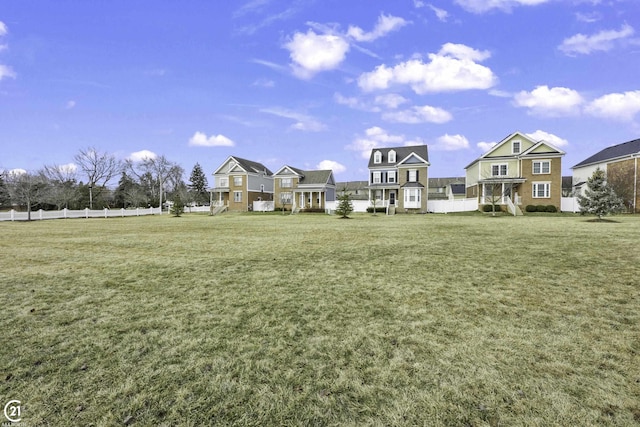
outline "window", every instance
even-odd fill
[[[550,198],[550,183],[533,183],[533,198]]]
[[[497,176],[507,176],[508,174],[508,165],[506,164],[495,164],[493,165],[492,166],[492,176],[496,177]]]
[[[521,141],[517,140],[519,141],[513,141],[512,144],[512,154],[519,154],[521,150]]]
[[[374,163],[377,164],[382,163],[382,154],[380,151],[376,151],[374,154]]]
[[[233,178],[234,182],[234,186],[242,186],[242,176],[234,176]]]
[[[388,154],[388,163],[395,163],[396,161],[396,153],[394,150],[390,150]]]
[[[409,188],[404,190],[404,208],[420,208],[421,202],[421,189],[417,188]]]
[[[375,190],[374,196],[375,200],[382,200],[382,190]]]
[[[264,192],[264,187],[265,189],[264,184],[261,184],[260,187],[260,191],[263,192]]]
[[[377,184],[381,183],[381,172],[373,172],[373,177],[372,182],[373,184]]]
[[[234,202],[242,202],[242,192],[240,191],[234,191]]]
[[[388,172],[388,183],[396,183],[396,173],[395,171],[392,171]]]
[[[228,178],[224,177],[226,178],[220,178],[219,181],[219,186],[223,188],[229,187],[228,186]]]
[[[411,169],[407,171],[407,181],[410,182],[417,182],[418,180],[419,175],[417,170],[415,169]]]
[[[291,204],[292,202],[292,193],[290,192],[285,192],[281,193],[281,200],[282,204]]]
[[[291,188],[292,186],[292,179],[290,178],[281,178],[281,188]]]
[[[533,162],[533,174],[549,174],[550,172],[550,161],[537,161]]]

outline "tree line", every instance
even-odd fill
[[[18,171],[0,171],[0,209],[19,209],[27,211],[37,210],[86,209],[157,207],[176,197],[187,203],[203,204],[209,201],[208,185],[206,177],[198,162],[193,168],[188,183],[184,181],[184,170],[178,163],[171,161],[164,156],[148,157],[138,162],[117,159],[113,154],[90,147],[80,150],[74,157],[74,167],[67,165],[46,165],[39,170],[30,172]],[[117,186],[113,187],[114,179],[118,179]]]

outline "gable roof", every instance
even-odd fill
[[[263,172],[267,175],[270,176],[274,173],[261,163],[245,159],[234,156],[229,156],[222,164],[219,168],[214,171],[214,174],[219,173],[223,166],[229,162],[229,160],[234,160],[245,172],[258,174]]]
[[[274,175],[290,175],[293,173],[299,177],[298,185],[335,185],[333,177],[333,170],[304,170],[287,165],[285,165],[277,171]]]
[[[601,163],[608,160],[618,159],[623,157],[636,155],[640,155],[640,138],[635,140],[629,141],[624,143],[608,147],[602,150],[579,163],[572,167],[572,169],[592,164]]]
[[[413,155],[417,156],[424,161],[428,163],[428,145],[417,145],[415,146],[390,147],[384,148],[375,148],[371,150],[371,152],[368,167],[370,168],[396,166],[402,163]],[[389,153],[392,150],[396,152],[396,162],[388,163]],[[374,163],[374,154],[379,151],[382,155],[382,163]]]

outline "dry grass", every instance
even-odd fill
[[[497,426],[636,425],[640,423],[640,352],[639,217],[618,217],[619,223],[589,223],[577,217],[394,216],[356,216],[348,222],[322,215],[251,215],[156,217],[102,220],[66,220],[29,223],[0,223],[3,238],[0,244],[3,332],[0,342],[0,403],[16,398],[23,402],[23,422],[30,425],[150,425],[424,425]]]

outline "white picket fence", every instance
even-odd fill
[[[571,212],[576,213],[580,211],[580,206],[578,201],[576,197],[562,197],[561,200],[561,212]]]
[[[113,209],[93,210],[88,209],[81,210],[71,210],[67,209],[52,211],[37,210],[31,212],[31,220],[63,219],[72,218],[103,218],[124,217],[150,215],[159,215],[163,213],[160,208]],[[28,220],[28,212],[12,210],[7,212],[0,212],[0,221],[24,221]]]

